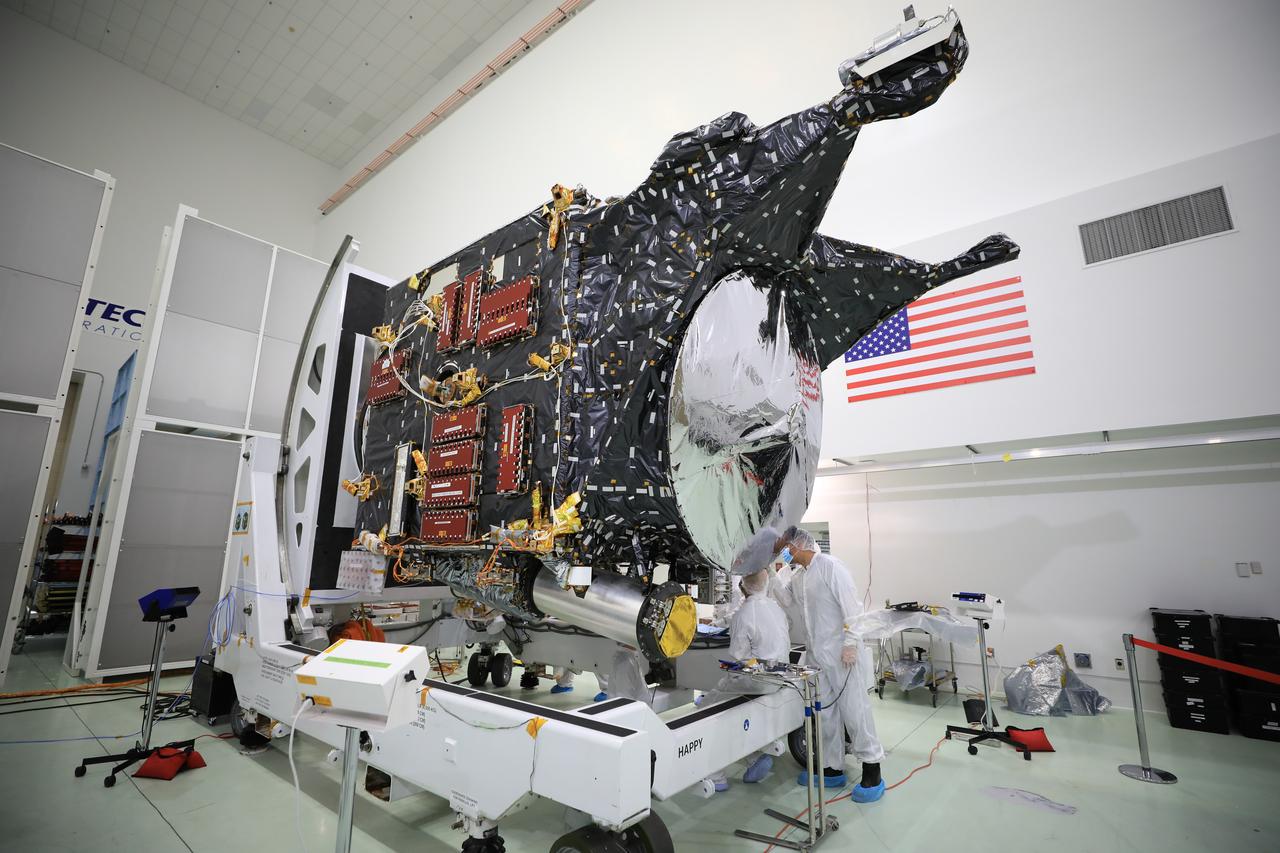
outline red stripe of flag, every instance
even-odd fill
[[[1036,373],[1035,366],[1021,368],[976,376],[959,378],[913,386],[877,391],[848,397],[849,403],[904,394],[913,392],[931,390],[959,385],[1032,374]]]
[[[1031,350],[1019,352],[930,368],[868,379],[857,382],[847,383],[847,389],[850,390],[871,385],[917,378],[968,369],[993,365],[1031,358],[1033,354]]]
[[[957,341],[992,335],[1014,330],[1027,328],[1029,323],[1025,320],[1011,323],[933,338],[922,342],[912,342],[911,351],[940,345]]]
[[[895,368],[911,364],[986,351],[1022,344],[1029,344],[1031,340],[1029,334],[1015,338],[1005,339],[910,357],[886,363],[846,369],[846,376]]]
[[[908,320],[917,321],[979,307],[1022,298],[1024,294],[1022,290],[1018,290],[981,299],[946,306],[922,312],[914,312],[915,305],[908,308]]]
[[[916,307],[935,303],[986,291],[1000,287],[1021,282],[1021,276],[1016,276],[1010,278],[957,290],[950,292],[919,298],[910,303],[912,307]]]
[[[944,329],[957,327],[987,320],[1023,313],[1027,310],[1024,304],[999,310],[943,322],[930,326],[914,329],[910,329],[910,333],[913,337]]]

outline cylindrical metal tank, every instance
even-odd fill
[[[562,588],[551,571],[542,570],[534,579],[533,600],[538,610],[547,615],[616,641],[635,646],[652,662],[677,657],[687,649],[696,632],[696,608],[692,597],[677,583],[664,583],[646,591],[639,581],[617,574],[606,572],[596,573],[590,585],[581,596],[572,588]]]

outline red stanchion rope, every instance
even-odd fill
[[[1280,674],[1273,673],[1207,656],[1202,655],[1144,640],[1134,637],[1132,641],[1136,645],[1156,651],[1160,653],[1175,656],[1201,664],[1271,683],[1280,684]]]

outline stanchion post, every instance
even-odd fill
[[[1177,782],[1177,778],[1173,773],[1152,767],[1150,762],[1143,707],[1136,663],[1136,652],[1132,634],[1125,633],[1123,637],[1131,688],[1140,756],[1141,765],[1125,764],[1119,766],[1119,771],[1127,777],[1142,781],[1160,784],[1173,784]]]

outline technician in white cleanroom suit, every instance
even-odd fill
[[[853,742],[854,754],[862,764],[862,779],[850,795],[855,802],[869,802],[880,799],[885,789],[879,769],[884,753],[876,733],[868,692],[875,680],[870,650],[847,628],[863,611],[850,571],[838,560],[821,552],[810,532],[792,526],[775,542],[780,562],[795,568],[790,583],[772,583],[772,592],[789,612],[803,615],[808,660],[820,667],[819,692],[822,707],[824,786],[839,787],[846,783],[844,764],[844,736],[846,728]],[[800,784],[807,784],[807,773],[801,772]]]
[[[767,594],[770,578],[768,569],[741,577],[734,586],[739,588],[744,600],[732,617],[728,652],[730,659],[744,662],[752,660],[778,662],[788,662],[790,652],[789,631],[786,617],[778,602]],[[743,673],[729,672],[699,704],[706,707],[736,695],[768,693],[776,689]],[[759,752],[749,757],[748,766],[743,776],[744,783],[756,783],[762,781],[772,769],[773,757],[765,752]],[[726,791],[729,786],[727,775],[723,771],[711,777],[716,791]]]

